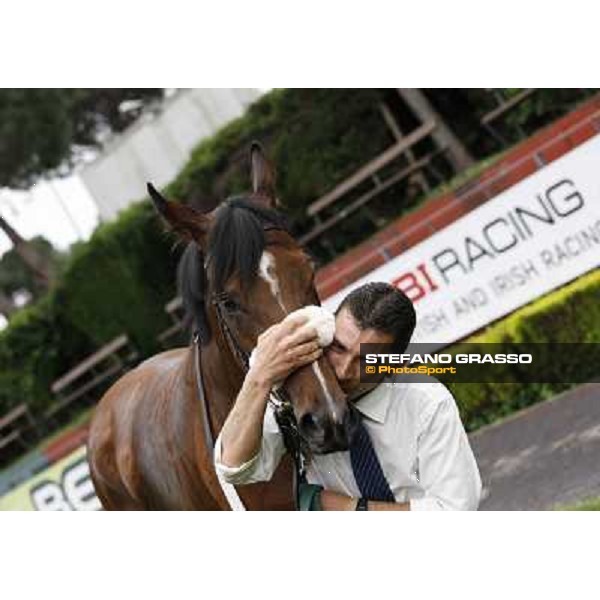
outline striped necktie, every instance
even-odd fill
[[[379,501],[394,502],[395,499],[383,472],[370,438],[368,432],[361,418],[350,447],[350,459],[355,478],[361,494],[365,499]]]

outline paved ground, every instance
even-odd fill
[[[530,408],[502,422],[479,430],[470,437],[471,443],[479,464],[485,492],[479,510],[545,510],[559,504],[571,504],[592,496],[600,496],[600,383],[591,383],[577,388],[558,397]]]

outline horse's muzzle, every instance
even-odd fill
[[[301,417],[298,424],[300,432],[312,452],[316,454],[326,454],[348,450],[360,418],[356,410],[352,405],[348,404],[344,411],[341,419],[335,419],[327,413],[307,413]]]

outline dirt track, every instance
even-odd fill
[[[600,496],[600,383],[591,383],[577,388],[553,399],[525,410],[500,423],[482,429],[469,436],[479,464],[484,487],[484,494],[479,510],[542,510],[551,508],[558,504],[570,504],[592,496]]]

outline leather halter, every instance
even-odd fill
[[[217,318],[217,322],[222,334],[228,345],[230,350],[235,358],[236,358],[244,373],[247,373],[249,366],[249,355],[241,346],[237,338],[233,333],[229,325],[222,305],[227,299],[226,293],[213,296],[212,303],[215,307]]]
[[[298,484],[306,481],[306,473],[308,449],[300,433],[292,405],[284,390],[271,390],[269,401],[272,407],[275,419],[281,432],[286,449],[292,457],[295,468],[294,494],[297,507],[299,503],[298,490]],[[215,307],[218,326],[231,352],[245,376],[249,369],[249,354],[242,347],[237,337],[230,327],[223,304],[226,299],[226,295],[222,293],[213,295],[211,302]],[[203,414],[203,425],[207,442],[210,446],[211,456],[214,448],[214,440],[210,425],[208,406],[203,384],[201,358],[201,345],[198,332],[194,332],[194,337],[197,386]],[[264,226],[264,231],[284,229],[273,225]]]
[[[291,402],[285,391],[280,388],[271,391],[269,399],[277,423],[283,437],[284,445],[294,461],[296,476],[296,488],[298,483],[306,481],[306,470],[308,449],[300,433]],[[238,363],[245,375],[249,372],[249,355],[241,346],[236,336],[229,326],[222,304],[225,300],[223,295],[213,297],[212,303],[215,307],[217,315],[217,321],[222,334],[228,345],[231,353],[237,359]]]

